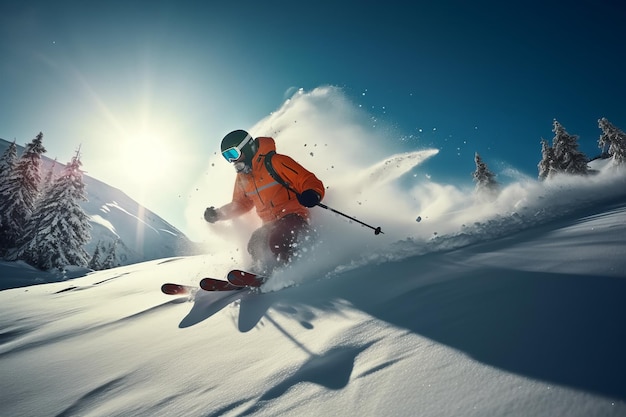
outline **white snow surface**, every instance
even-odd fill
[[[363,205],[358,217],[382,227],[385,235],[374,236],[371,230],[324,212],[316,216],[321,243],[290,268],[274,274],[259,292],[243,291],[224,293],[197,292],[194,296],[166,296],[159,289],[164,281],[195,285],[203,276],[221,277],[240,261],[228,248],[214,248],[205,255],[161,259],[94,273],[66,281],[0,291],[0,416],[14,416],[421,416],[626,416],[626,302],[626,176],[604,163],[599,174],[586,178],[561,177],[542,183],[524,180],[505,186],[497,201],[481,202],[466,191],[428,181],[414,185],[392,213],[375,207],[376,197]],[[395,156],[356,177],[388,184],[376,193],[389,199],[389,163],[406,172],[403,160],[427,158],[433,151]],[[33,273],[21,263],[1,263],[1,277]],[[354,183],[339,190],[355,190]]]

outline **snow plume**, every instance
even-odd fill
[[[405,240],[395,242],[390,246],[376,253],[366,254],[358,261],[338,267],[339,271],[374,263],[396,261],[421,254],[452,250],[472,244],[491,241],[574,215],[584,216],[587,210],[597,204],[611,205],[613,201],[622,201],[626,194],[626,177],[618,171],[612,169],[607,161],[595,161],[590,165],[599,171],[597,175],[587,176],[560,175],[543,182],[526,180],[510,184],[503,188],[497,199],[487,202],[457,188],[433,183],[420,184],[411,190],[422,206],[417,210],[421,213],[419,231]]]

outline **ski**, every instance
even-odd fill
[[[171,295],[184,295],[191,294],[196,288],[194,287],[180,284],[170,283],[166,283],[161,286],[161,290],[164,294]]]
[[[241,287],[260,287],[265,281],[267,277],[249,272],[241,270],[231,270],[227,275],[227,279],[230,284],[234,286]]]
[[[203,278],[200,282],[200,289],[207,291],[230,291],[243,289],[243,286],[235,286],[226,281],[212,278]],[[190,295],[197,291],[198,287],[191,286],[173,283],[166,283],[161,286],[161,290],[164,294],[171,295]]]
[[[264,283],[267,278],[261,275],[241,270],[230,270],[227,276],[227,280],[222,280],[208,277],[201,279],[199,285],[202,290],[207,291],[234,291],[243,289],[260,287]],[[191,294],[198,288],[196,287],[173,283],[166,283],[162,285],[161,290],[164,294],[171,295],[186,295]]]
[[[239,286],[231,284],[230,282],[213,278],[203,278],[200,282],[200,288],[206,291],[228,291],[239,290],[244,288],[244,286]]]

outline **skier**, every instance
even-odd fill
[[[233,164],[237,172],[232,201],[218,208],[212,206],[207,208],[204,213],[205,220],[210,223],[235,218],[249,211],[254,207],[263,224],[260,228],[253,232],[248,244],[247,249],[260,272],[269,273],[274,267],[290,262],[297,251],[298,245],[312,237],[312,232],[309,222],[309,208],[317,205],[324,196],[324,185],[314,174],[307,170],[289,156],[277,153],[274,139],[270,137],[260,137],[254,138],[245,130],[235,130],[224,137],[221,143],[222,154],[227,161]]]

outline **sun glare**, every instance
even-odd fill
[[[120,144],[121,161],[122,165],[121,169],[129,175],[128,180],[140,184],[147,184],[157,182],[165,178],[168,174],[169,169],[172,165],[172,158],[175,154],[171,146],[161,137],[157,134],[149,133],[142,133],[128,138]]]

